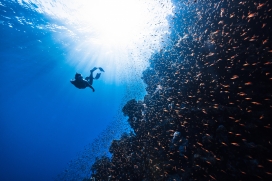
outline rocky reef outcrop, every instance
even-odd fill
[[[147,93],[143,101],[130,100],[123,108],[123,112],[134,132],[124,134],[120,140],[114,140],[110,148],[111,158],[102,158],[97,160],[92,168],[92,178],[96,180],[133,180],[137,181],[182,180],[272,180],[272,146],[271,142],[272,134],[271,126],[272,110],[272,68],[271,13],[272,5],[269,1],[243,2],[223,0],[224,1],[197,1],[187,4],[180,1],[174,1],[176,6],[175,15],[172,21],[172,33],[169,39],[173,42],[171,46],[161,50],[150,59],[150,67],[144,71],[142,79],[147,85],[146,89]]]

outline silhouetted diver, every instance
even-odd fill
[[[98,79],[100,77],[101,73],[97,73],[95,77],[93,77],[93,72],[98,68],[94,67],[91,71],[90,69],[90,76],[85,78],[84,80],[83,77],[81,74],[77,73],[75,74],[75,78],[74,80],[70,80],[71,83],[76,87],[80,89],[85,89],[86,87],[90,87],[93,91],[93,92],[95,91],[93,87],[92,88],[93,80],[94,79]],[[99,69],[100,70],[104,72],[104,71],[100,66]]]

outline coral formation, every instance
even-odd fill
[[[143,101],[130,100],[123,108],[123,112],[134,132],[129,134],[124,134],[120,140],[114,140],[110,148],[111,158],[102,158],[97,160],[92,168],[92,178],[96,180],[133,180],[137,181],[170,180],[272,180],[272,167],[271,144],[272,132],[271,128],[272,106],[272,71],[271,13],[271,5],[268,1],[244,2],[222,0],[224,1],[198,1],[192,4],[176,1],[175,17],[172,21],[173,32],[170,37],[173,42],[171,46],[155,54],[150,60],[150,67],[144,71],[142,79],[147,85],[146,89],[147,93]]]

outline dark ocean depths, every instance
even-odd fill
[[[168,17],[169,33],[162,43],[162,48],[158,51],[154,51],[149,61],[149,67],[145,69],[136,81],[116,84],[105,81],[109,66],[101,73],[101,78],[94,82],[95,94],[90,89],[80,90],[73,87],[69,81],[77,71],[86,75],[94,65],[79,69],[69,60],[84,58],[79,53],[70,57],[70,51],[75,48],[75,43],[66,39],[59,40],[52,32],[57,31],[61,33],[62,29],[37,29],[35,24],[55,23],[53,19],[21,6],[17,1],[1,1],[0,6],[0,72],[1,76],[0,103],[0,181],[17,180],[82,180],[89,181],[106,180],[161,181],[202,180],[272,180],[272,131],[271,127],[272,113],[272,43],[271,39],[272,5],[269,0],[243,1],[219,0],[173,0],[173,15]],[[141,82],[145,83],[144,90]],[[161,3],[162,7],[167,4]]]

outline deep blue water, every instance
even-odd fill
[[[116,37],[107,36],[99,40],[95,35],[102,35],[87,26],[83,27],[76,21],[83,17],[74,17],[73,8],[88,11],[91,6],[84,7],[69,1],[51,1],[53,12],[43,7],[45,1],[23,0],[14,1],[0,0],[0,85],[0,181],[21,180],[33,181],[65,180],[204,180],[271,180],[272,147],[271,142],[271,89],[271,51],[271,2],[264,0],[248,1],[208,0],[188,1],[172,0],[173,5],[165,0],[159,3],[160,7],[169,6],[172,12],[164,13],[160,12],[143,27],[154,31],[148,40],[148,34],[143,34],[142,44],[132,46],[124,52],[124,46],[115,45]],[[102,66],[105,70],[100,79],[94,81],[95,93],[90,88],[79,90],[69,83],[77,71],[87,77],[91,68]],[[114,21],[119,18],[128,23],[121,15],[109,20]],[[102,11],[97,13],[104,16],[105,10],[102,5]],[[154,3],[146,9],[154,10]],[[148,58],[147,62],[140,62],[141,58]],[[56,7],[67,7],[66,12]],[[42,6],[45,12],[38,12]],[[120,32],[116,36],[121,39]],[[85,30],[91,34],[84,34]],[[106,15],[103,20],[108,20]],[[114,33],[115,27],[110,33]]]
[[[80,153],[88,143],[92,142],[109,124],[118,113],[125,90],[124,85],[108,84],[103,81],[103,73],[100,80],[95,81],[93,85],[96,90],[95,94],[90,89],[78,90],[68,81],[73,78],[76,71],[86,75],[89,72],[81,72],[74,67],[67,63],[67,53],[72,46],[67,48],[58,43],[54,37],[52,32],[48,30],[41,30],[26,24],[23,25],[18,22],[15,17],[20,15],[35,23],[50,22],[51,20],[37,13],[22,7],[15,2],[0,1],[0,32],[1,36],[0,45],[0,111],[0,181],[23,180],[33,180],[48,181],[54,178],[66,168],[69,161],[76,158],[78,153]],[[107,110],[106,115],[104,110]]]

